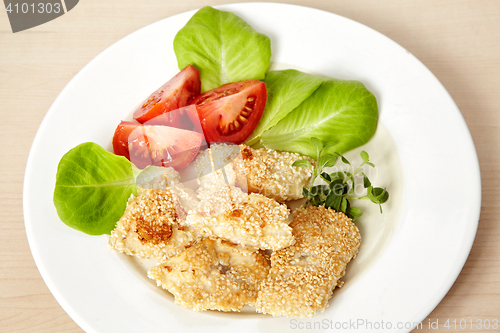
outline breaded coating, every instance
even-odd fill
[[[279,152],[269,149],[253,149],[245,145],[241,145],[241,162],[238,158],[233,163],[236,174],[245,174],[249,193],[260,193],[268,197],[281,202],[303,198],[302,191],[303,187],[307,187],[312,176],[311,168],[293,167],[292,164],[298,160],[307,160],[314,165],[315,161],[311,158],[294,153],[284,152]]]
[[[181,254],[157,265],[148,272],[148,276],[175,296],[175,302],[184,307],[199,311],[207,310],[240,311],[247,304],[254,305],[257,297],[258,286],[267,276],[269,269],[269,264],[262,251],[252,251],[247,249],[219,239],[215,240],[206,239],[188,248]]]
[[[202,187],[218,178],[222,179],[226,184],[246,188],[246,177],[242,178],[245,182],[245,184],[237,184],[239,180],[236,179],[236,175],[231,163],[240,156],[240,146],[222,143],[220,144],[211,144],[211,148],[205,150],[200,152],[194,162],[195,168],[197,172],[199,184]],[[224,170],[225,175],[223,175],[222,170]]]
[[[201,183],[210,175],[210,167],[215,167],[215,170],[219,170],[225,165],[224,170],[230,185],[235,185],[250,193],[259,193],[281,202],[303,198],[302,192],[302,188],[308,186],[312,173],[309,168],[297,167],[291,165],[298,160],[307,160],[314,165],[315,161],[311,158],[294,153],[284,152],[279,152],[269,149],[253,149],[245,145],[240,145],[240,152],[236,157],[235,152],[235,146],[220,144],[216,145],[212,144],[210,149],[205,151],[200,154],[195,163]],[[212,164],[208,161],[211,157]]]
[[[319,311],[323,311],[328,305],[328,301],[331,297],[334,288],[341,285],[340,278],[345,274],[346,266],[352,258],[356,257],[360,244],[360,236],[358,228],[342,213],[321,207],[300,208],[294,211],[294,219],[290,224],[296,241],[294,245],[275,252],[271,255],[271,269],[267,279],[261,284],[256,305],[257,312],[270,314],[274,316],[303,317],[310,317]]]
[[[188,207],[193,207],[197,205],[195,192],[178,184],[165,189],[152,189],[138,188],[138,196],[130,198],[124,214],[118,222],[109,239],[109,245],[120,252],[145,258],[168,258],[178,254],[195,241],[196,237],[190,227],[180,225],[186,218]]]
[[[239,188],[233,186],[225,185],[222,180],[214,179],[210,182],[206,182],[198,191],[200,202],[197,208],[191,211],[186,218],[186,225],[193,227],[196,232],[204,237],[218,237],[240,245],[256,248],[277,250],[293,244],[292,230],[288,225],[289,210],[286,206],[259,194],[246,194]]]

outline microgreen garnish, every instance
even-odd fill
[[[362,211],[359,208],[351,206],[350,200],[366,199],[378,205],[382,214],[382,204],[388,200],[389,194],[385,188],[373,187],[367,175],[361,169],[365,164],[373,168],[376,166],[369,159],[369,155],[366,151],[362,151],[360,155],[363,161],[356,169],[341,153],[336,152],[332,154],[325,153],[327,148],[333,145],[324,146],[321,140],[312,136],[310,144],[316,152],[316,167],[306,160],[299,160],[293,163],[293,166],[311,168],[312,172],[312,177],[309,188],[303,187],[303,194],[307,201],[306,205],[318,206],[323,205],[328,208],[343,212],[354,221],[362,215]],[[338,171],[330,173],[325,172],[324,168],[330,167],[334,166],[339,159],[345,164],[349,166],[349,171]],[[362,177],[363,189],[366,190],[366,194],[361,196],[354,196],[357,181],[359,182]],[[327,184],[315,185],[317,177],[319,177]]]

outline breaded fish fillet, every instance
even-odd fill
[[[360,236],[358,228],[343,214],[321,207],[298,208],[294,213],[294,219],[290,224],[296,241],[294,245],[275,252],[271,255],[271,269],[266,280],[261,284],[256,306],[257,312],[272,314],[273,316],[304,317],[309,317],[326,308],[335,286],[340,285],[339,279],[345,274],[346,266],[357,253],[360,245]]]
[[[194,162],[202,185],[214,170],[219,170],[223,167],[229,184],[237,186],[250,193],[259,193],[281,202],[303,198],[302,188],[308,186],[312,174],[310,168],[295,167],[291,166],[295,161],[304,159],[314,164],[314,160],[306,156],[287,152],[279,152],[269,149],[253,149],[245,145],[239,145],[240,151],[234,145],[212,144],[210,148],[201,153]]]
[[[213,181],[205,183],[198,191],[199,204],[197,208],[189,212],[185,224],[191,227],[199,234],[204,237],[218,237],[240,245],[256,248],[277,250],[293,244],[292,230],[288,225],[289,210],[286,206],[259,194],[246,194],[239,188],[227,185],[221,180],[212,179]]]
[[[124,214],[118,222],[109,239],[109,245],[119,251],[131,255],[147,258],[167,258],[178,254],[195,241],[196,237],[190,227],[179,225],[185,219],[188,209],[197,205],[197,200],[194,191],[177,184],[165,189],[150,189],[138,188],[138,196],[130,198]]]
[[[254,306],[257,296],[258,286],[267,276],[269,269],[269,264],[262,251],[252,251],[247,249],[219,239],[215,240],[206,239],[188,248],[181,254],[157,265],[149,271],[148,276],[157,281],[158,286],[162,286],[175,296],[175,302],[184,307],[199,311],[205,310],[240,311],[246,303]]]

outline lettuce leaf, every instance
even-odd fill
[[[378,118],[378,108],[376,98],[363,84],[357,81],[347,81],[335,79],[324,79],[322,85],[309,97],[273,127],[262,134],[261,141],[266,148],[294,152],[316,158],[316,150],[309,144],[311,136],[318,138],[326,145],[330,145],[327,152],[345,152],[365,144],[375,134]]]
[[[264,80],[267,90],[267,100],[265,109],[258,125],[249,137],[246,139],[245,144],[250,145],[257,143],[263,133],[275,125],[307,98],[324,82],[322,78],[304,73],[296,70],[282,70],[280,71],[271,71],[267,73]]]
[[[270,39],[263,34],[257,32],[243,20],[234,14],[209,7],[204,7],[199,10],[177,34],[174,40],[174,50],[177,58],[179,70],[190,64],[200,70],[201,86],[202,92],[216,88],[226,83],[244,80],[263,80],[269,66],[271,54]]]
[[[134,174],[137,170],[126,158],[112,154],[94,143],[82,143],[64,155],[59,163],[56,178],[56,182],[53,200],[58,214],[61,220],[70,227],[91,235],[109,234],[114,228],[116,223],[124,213],[130,194],[136,194],[137,190]]]

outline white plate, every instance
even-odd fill
[[[159,289],[121,256],[107,248],[107,236],[91,237],[69,228],[59,220],[52,202],[57,164],[65,152],[82,142],[93,141],[109,149],[112,134],[118,122],[127,117],[144,98],[178,71],[172,45],[175,34],[195,12],[189,12],[168,18],[133,33],[106,50],[80,71],[61,93],[45,117],[35,138],[27,164],[24,188],[24,209],[26,229],[33,256],[48,287],[65,310],[87,332],[159,332],[216,330],[220,332],[291,331],[307,325],[327,331],[336,326],[359,331],[368,330],[367,320],[376,328],[391,323],[392,331],[409,331],[409,323],[420,322],[433,310],[455,281],[468,255],[476,232],[480,208],[480,179],[478,163],[473,143],[463,118],[450,96],[428,69],[407,51],[386,37],[360,24],[334,14],[304,7],[267,3],[254,3],[220,6],[241,17],[272,40],[273,61],[334,77],[361,80],[378,98],[381,124],[392,136],[401,165],[403,194],[390,199],[403,201],[399,216],[384,247],[378,247],[377,258],[340,292],[336,292],[327,311],[309,320],[295,320],[254,314],[196,313],[176,306],[168,294]]]

